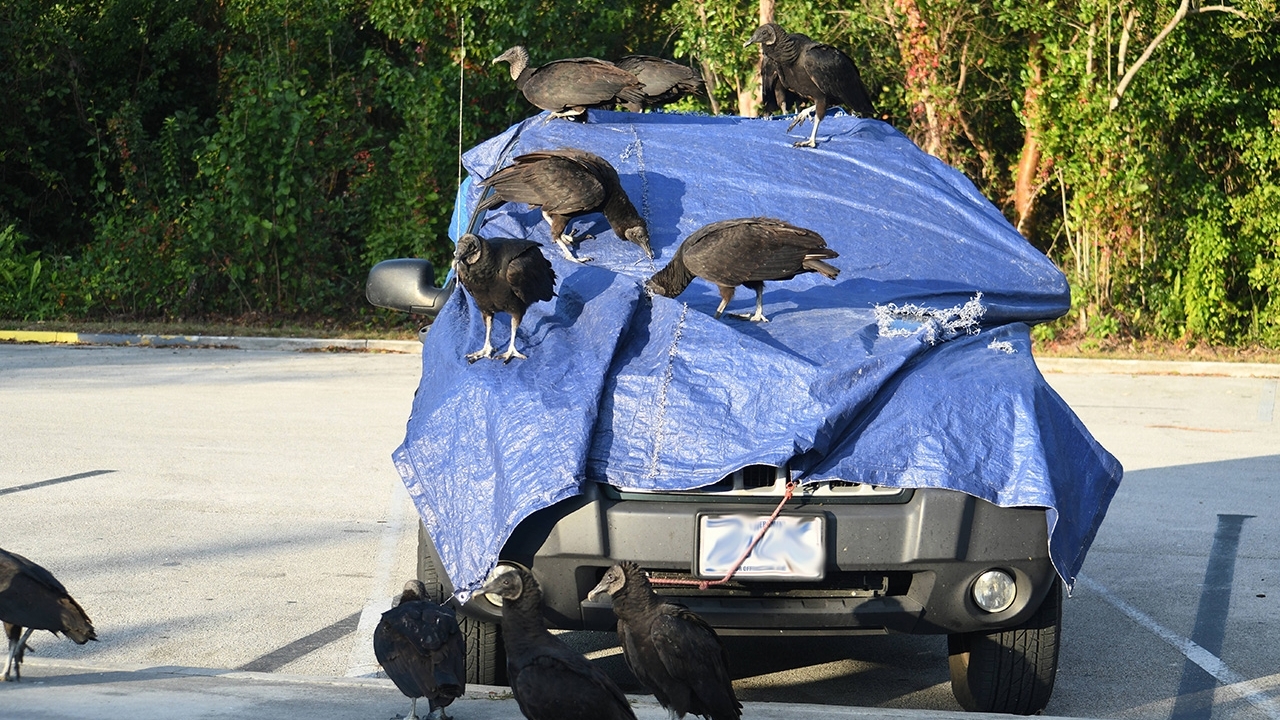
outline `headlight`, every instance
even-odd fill
[[[1008,572],[992,569],[985,572],[977,578],[972,588],[973,599],[980,608],[991,613],[997,613],[1008,609],[1013,603],[1016,597],[1016,584],[1014,579]]]

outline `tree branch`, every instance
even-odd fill
[[[1199,12],[1227,12],[1248,20],[1248,15],[1236,8],[1223,5],[1216,5],[1200,7],[1193,9],[1190,5],[1190,0],[1181,0],[1178,10],[1158,35],[1154,38],[1141,55],[1127,71],[1117,86],[1114,94],[1110,101],[1110,110],[1114,110],[1118,107],[1121,97],[1137,72],[1146,62],[1165,39],[1188,14]]]

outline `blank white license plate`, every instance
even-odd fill
[[[734,578],[757,579],[798,579],[819,580],[823,578],[825,567],[824,518],[820,515],[792,516],[782,515],[777,517],[752,552],[735,573]],[[699,515],[696,575],[703,578],[719,579],[729,571],[767,520],[767,516],[751,514]]]

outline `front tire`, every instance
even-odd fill
[[[499,624],[476,620],[459,612],[458,621],[466,643],[466,679],[467,684],[490,685],[504,685],[508,683],[506,669],[506,657]],[[433,544],[423,525],[419,523],[418,577],[425,585],[428,595],[437,602],[443,603],[447,598],[443,580],[446,576],[439,561]]]
[[[966,711],[1030,715],[1042,711],[1049,701],[1054,686],[1058,663],[1062,600],[1061,581],[1056,579],[1036,613],[1020,626],[993,632],[954,633],[948,637],[949,660],[952,688],[955,698]]]

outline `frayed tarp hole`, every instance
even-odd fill
[[[950,340],[962,334],[974,335],[980,331],[980,321],[986,311],[981,302],[981,291],[963,305],[945,309],[931,308],[913,304],[898,305],[894,303],[873,306],[880,338],[907,337],[918,334],[926,342],[931,345]]]

